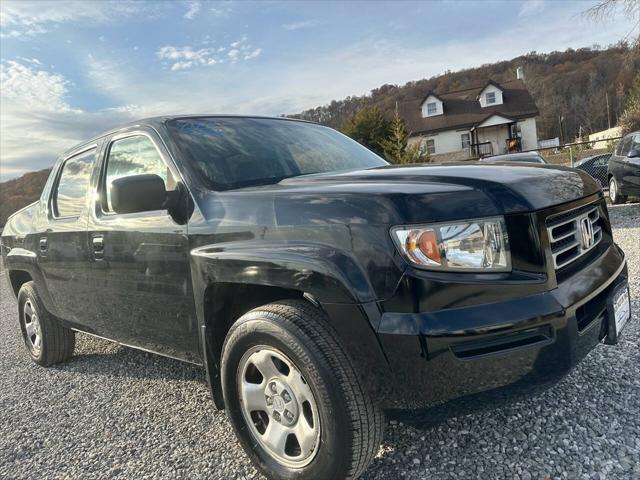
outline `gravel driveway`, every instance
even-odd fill
[[[48,369],[35,366],[27,358],[17,324],[16,305],[2,277],[0,311],[0,478],[58,479],[127,478],[180,479],[260,479],[237,443],[224,413],[213,410],[201,368],[111,344],[85,335],[78,335],[75,358],[65,365]],[[581,478],[620,479],[640,478],[640,204],[610,207],[615,239],[627,253],[631,283],[633,318],[620,345],[614,347],[598,346],[568,377],[548,390],[506,403],[496,398],[458,402],[424,414],[390,420],[379,454],[363,478],[372,479],[514,478],[518,479]]]

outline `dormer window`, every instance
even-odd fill
[[[429,93],[422,102],[420,106],[422,115],[423,118],[435,116],[439,115],[443,115],[444,109],[442,100],[436,95],[432,93]]]
[[[482,108],[487,107],[491,107],[503,104],[503,93],[501,88],[496,84],[490,81],[482,90],[478,95],[477,99],[478,99]]]

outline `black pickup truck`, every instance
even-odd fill
[[[187,116],[146,119],[93,139],[66,152],[56,164],[39,201],[11,216],[1,237],[2,255],[10,284],[18,300],[20,328],[31,359],[44,366],[67,360],[73,355],[75,332],[86,332],[129,346],[204,366],[215,406],[226,410],[242,445],[257,467],[271,479],[356,479],[366,468],[381,444],[385,409],[421,409],[450,399],[516,384],[537,385],[562,376],[599,342],[614,343],[630,314],[626,259],[614,240],[600,186],[585,172],[528,163],[394,166],[338,132],[316,124],[286,119],[224,116]]]

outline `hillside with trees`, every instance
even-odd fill
[[[290,116],[314,121],[341,129],[355,113],[366,107],[377,107],[391,120],[397,102],[423,97],[429,91],[444,92],[462,89],[492,79],[498,82],[514,79],[517,67],[523,66],[526,84],[540,111],[537,126],[539,139],[558,137],[572,139],[580,133],[585,134],[602,130],[616,125],[624,112],[626,100],[640,66],[640,53],[637,46],[633,48],[622,42],[617,45],[606,48],[594,47],[568,50],[561,52],[542,53],[532,52],[509,60],[454,72],[410,82],[402,86],[387,84],[373,90],[369,95],[349,97]],[[560,116],[562,120],[563,131],[560,135]]]
[[[30,172],[18,178],[0,183],[0,228],[5,225],[7,218],[16,211],[28,205],[38,199],[50,173],[50,169],[47,169],[34,172]]]

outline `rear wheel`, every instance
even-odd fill
[[[36,290],[33,282],[27,282],[21,288],[18,294],[18,305],[20,326],[27,351],[34,362],[42,366],[48,366],[65,361],[73,355],[75,344],[75,332],[61,325],[45,308]]]
[[[616,179],[612,176],[609,180],[609,195],[610,199],[613,204],[619,204],[627,202],[627,196],[620,194],[619,188]]]
[[[247,313],[232,326],[223,348],[222,366],[223,386],[226,408],[241,444],[254,463],[271,479],[344,479],[357,478],[365,470],[380,446],[384,424],[382,412],[371,400],[338,340],[336,333],[323,312],[304,301],[295,300],[266,305]]]

